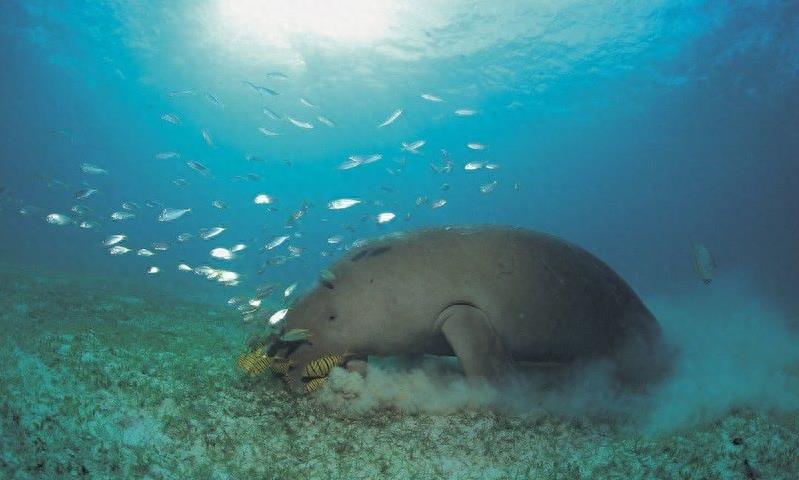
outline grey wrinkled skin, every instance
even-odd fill
[[[295,363],[288,377],[291,386],[302,388],[302,368],[310,361],[327,354],[351,353],[354,360],[365,360],[368,355],[384,356],[425,354],[438,355],[457,355],[467,377],[495,380],[510,372],[513,361],[569,363],[577,360],[607,358],[613,361],[618,378],[628,383],[645,383],[665,373],[669,356],[662,341],[660,325],[627,283],[603,262],[581,248],[550,235],[508,227],[455,227],[423,230],[378,240],[349,252],[330,269],[336,278],[329,282],[324,280],[294,304],[285,318],[285,329],[308,328],[313,336],[311,342],[278,349]]]

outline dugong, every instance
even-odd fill
[[[481,226],[428,229],[380,238],[349,252],[329,269],[331,273],[312,290],[297,300],[284,317],[284,330],[305,329],[311,334],[306,342],[273,342],[269,353],[290,361],[286,378],[292,387],[316,387],[320,382],[307,372],[339,364],[364,372],[367,356],[456,355],[466,376],[474,380],[502,381],[516,361],[562,363],[598,358],[610,359],[620,381],[641,383],[657,377],[667,369],[668,357],[658,322],[627,283],[606,264],[578,246],[548,234],[511,227]]]

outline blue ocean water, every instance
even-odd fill
[[[685,298],[719,322],[707,331],[724,332],[724,319],[741,310],[735,302],[773,305],[794,326],[799,310],[799,200],[799,3],[791,1],[720,2],[689,0],[610,2],[580,0],[499,2],[455,0],[433,2],[365,1],[174,1],[164,2],[8,0],[0,6],[0,265],[26,274],[113,278],[133,286],[222,307],[229,297],[250,297],[264,284],[278,285],[269,308],[288,306],[282,289],[297,282],[297,295],[312,287],[320,272],[360,240],[430,226],[501,223],[549,232],[585,247],[619,272],[656,312],[673,312]],[[711,285],[704,285],[691,264],[695,244],[705,245],[718,264]],[[758,309],[752,306],[754,323],[735,324],[732,344],[758,329]],[[113,234],[125,235],[126,254],[110,255],[103,241]],[[237,274],[227,285],[196,270],[204,266]],[[211,257],[211,249],[246,245],[229,260]],[[164,208],[192,209],[174,221],[157,221]],[[344,197],[361,201],[348,209],[331,210],[328,203]],[[201,230],[219,226],[226,230],[209,240],[200,239]],[[773,336],[745,351],[766,354]],[[67,215],[64,226],[46,222],[49,214]],[[111,213],[127,211],[135,217],[113,221]],[[81,189],[96,189],[87,199],[75,198]],[[85,163],[105,171],[92,174],[81,168]],[[274,249],[265,246],[281,236],[289,236]],[[269,205],[254,202],[259,194],[269,195]],[[193,169],[187,162],[200,162],[208,171]],[[342,168],[355,155],[360,165]],[[768,369],[751,374],[762,380]],[[402,146],[423,140],[417,149]],[[155,255],[136,255],[144,247]],[[185,263],[196,272],[178,270]]]
[[[797,14],[794,2],[632,2],[627,5],[578,2],[509,2],[503,7],[468,2],[414,7],[388,2],[363,7],[362,16],[324,10],[316,20],[310,4],[259,6],[257,2],[168,2],[134,6],[125,2],[4,2],[2,20],[2,180],[5,199],[0,244],[7,261],[137,276],[151,264],[162,267],[163,275],[146,282],[183,282],[176,263],[207,263],[209,246],[247,243],[249,249],[229,264],[246,276],[242,283],[257,284],[258,247],[284,232],[285,219],[305,202],[312,206],[295,230],[303,256],[271,271],[283,281],[308,279],[328,261],[319,257],[328,236],[342,234],[344,241],[423,226],[468,223],[507,223],[551,232],[581,244],[607,261],[642,291],[657,291],[691,281],[690,248],[694,242],[708,245],[725,271],[743,271],[785,298],[794,297],[796,280],[797,202],[793,201],[797,180]],[[98,242],[111,232],[128,234],[130,247],[144,248],[156,241],[170,241],[172,249],[153,258],[111,258]],[[75,203],[88,206],[101,226],[93,230],[56,228],[41,221],[48,212],[68,214]],[[177,244],[175,236],[220,224],[229,229],[214,241]],[[143,206],[148,199],[169,207],[193,209],[191,215],[173,223],[157,224],[158,209]],[[350,155],[382,154],[381,161],[342,172],[335,168]],[[114,223],[107,217],[126,200],[142,206],[135,219]],[[326,202],[339,197],[359,197],[365,203],[343,212],[325,211]],[[263,114],[263,107],[314,125],[307,131]],[[445,149],[456,166],[451,174],[436,174],[428,164],[441,164]],[[275,213],[252,203],[258,192],[277,198]],[[499,169],[465,172],[462,165],[473,160],[495,164]],[[440,210],[414,204],[418,196],[448,201]],[[397,220],[377,227],[372,217],[381,211],[396,212]],[[108,175],[86,175],[79,168],[84,161],[108,170]],[[401,142],[427,141],[417,155],[401,151]],[[211,175],[203,176],[185,166],[190,159],[208,166]],[[85,185],[99,192],[79,203],[73,194]],[[376,127],[397,108],[404,114],[389,127]],[[270,87],[280,95],[259,94],[244,82]],[[160,151],[178,151],[180,159],[155,160]],[[192,278],[185,288],[217,290]],[[22,217],[16,211],[26,204],[42,209]],[[166,112],[179,116],[180,126],[159,119]],[[498,182],[491,194],[480,194],[480,185]],[[263,177],[260,181],[233,179],[250,172]],[[485,143],[485,151],[469,151],[468,142]],[[471,118],[453,114],[459,108],[476,110]],[[320,114],[336,122],[332,129],[316,120]],[[224,211],[210,206],[216,198],[228,204]],[[272,129],[281,136],[265,137],[257,128]],[[213,147],[203,142],[202,129],[212,135]],[[423,92],[440,97],[442,102],[425,101]],[[180,188],[171,182],[180,177],[189,184]],[[53,178],[66,186],[47,187]]]

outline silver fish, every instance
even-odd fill
[[[316,105],[309,101],[303,97],[300,97],[299,102],[303,105],[310,108],[316,108]]]
[[[227,230],[223,227],[215,226],[217,227],[213,227],[206,229],[201,229],[199,235],[203,240],[207,240],[215,237]]]
[[[64,226],[73,223],[72,218],[62,214],[56,213],[52,213],[47,215],[45,219],[47,223],[59,226]]]
[[[303,202],[301,206],[297,211],[293,212],[287,220],[285,225],[292,225],[304,216],[308,211],[310,207],[307,203]]]
[[[224,107],[224,105],[222,101],[216,96],[209,92],[205,92],[205,98],[211,103],[218,106],[223,107]]]
[[[330,201],[327,205],[327,208],[333,210],[339,210],[349,208],[362,202],[358,199],[348,198],[341,198]]]
[[[108,237],[103,241],[103,245],[108,246],[112,246],[117,244],[123,241],[127,238],[127,236],[122,234],[116,234]]]
[[[692,261],[694,270],[698,277],[707,285],[711,283],[714,277],[715,271],[717,267],[715,259],[707,247],[698,244],[693,246]]]
[[[37,211],[41,210],[37,207],[28,205],[29,206],[24,206],[19,209],[19,213],[22,215],[27,216],[34,215]]]
[[[321,123],[329,127],[335,127],[336,123],[325,116],[319,115],[318,117],[317,115],[317,120]]]
[[[264,95],[262,94],[267,94],[272,96],[276,96],[280,94],[277,92],[267,87],[255,85],[254,83],[247,81],[243,82],[245,83],[258,93]]]
[[[466,145],[469,149],[478,151],[485,150],[486,146],[484,144],[473,142],[471,142]]]
[[[212,146],[213,148],[214,144],[212,138],[209,131],[206,129],[202,129],[201,133],[203,138],[207,145]]]
[[[306,129],[312,129],[314,128],[312,124],[303,121],[297,120],[289,116],[286,116],[287,120],[299,128]]]
[[[477,113],[475,110],[471,109],[461,108],[463,109],[458,109],[454,111],[455,115],[463,117],[473,116]]]
[[[263,107],[263,113],[269,117],[274,120],[280,120],[283,118],[278,113],[271,109],[267,107]]]
[[[363,165],[364,165],[376,162],[382,159],[383,158],[382,154],[370,154],[372,155],[364,156],[358,156],[350,157],[351,159],[355,157],[359,159]]]
[[[116,211],[116,212],[111,213],[110,218],[115,221],[121,221],[130,219],[135,217],[135,214],[125,211]]]
[[[180,158],[180,157],[179,153],[171,151],[166,151],[164,152],[159,152],[155,154],[155,159],[158,160],[167,160],[176,159]]]
[[[498,183],[499,182],[495,180],[488,183],[484,184],[479,187],[481,193],[483,194],[487,194],[493,191],[496,187]]]
[[[163,222],[172,221],[178,219],[191,211],[190,207],[186,209],[170,208],[165,208],[160,214],[158,218],[158,222]]]
[[[264,127],[259,127],[258,129],[263,135],[268,137],[275,136],[279,136],[280,134]]]
[[[420,97],[428,101],[437,103],[439,102],[443,102],[443,99],[439,97],[432,94],[427,93],[423,93]]]
[[[94,175],[103,174],[108,174],[108,171],[95,165],[88,163],[81,163],[81,170],[85,173]]]
[[[266,250],[271,250],[278,247],[279,246],[289,239],[290,237],[286,235],[282,236],[279,236],[270,241],[265,247]]]
[[[80,216],[84,216],[89,214],[92,210],[88,207],[83,205],[75,205],[69,209]]]
[[[402,151],[406,151],[410,153],[416,154],[420,153],[417,150],[426,144],[426,140],[418,140],[409,144],[402,141]]]
[[[99,190],[88,188],[84,189],[82,189],[77,192],[76,191],[75,198],[78,199],[83,199],[87,198],[96,193]]]
[[[184,89],[186,90],[182,90],[172,91],[168,92],[168,96],[172,97],[181,96],[190,96],[195,94],[195,91],[190,89]]]
[[[169,124],[179,125],[181,122],[180,118],[176,115],[171,113],[163,113],[160,118],[166,122],[171,123]]]
[[[378,125],[378,128],[382,128],[387,126],[393,123],[394,122],[402,115],[403,111],[402,109],[396,109],[385,121]]]
[[[234,258],[234,254],[229,249],[221,247],[217,247],[210,251],[210,256],[217,259],[226,260],[230,260]]]
[[[259,205],[270,204],[274,203],[275,200],[273,196],[266,194],[261,193],[261,194],[256,195],[256,196],[253,201],[254,203]]]
[[[376,223],[380,224],[384,224],[389,222],[395,219],[396,215],[392,212],[382,212],[377,215],[376,219]]]
[[[340,170],[348,170],[359,166],[363,163],[361,158],[359,158],[356,156],[351,156],[348,160],[339,164],[337,168]]]
[[[204,165],[198,162],[194,161],[187,161],[186,164],[191,168],[199,172],[204,175],[206,175],[209,173],[209,169]]]

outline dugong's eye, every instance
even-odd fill
[[[336,320],[337,316],[334,314],[330,314],[328,318],[329,321],[333,321]]]

